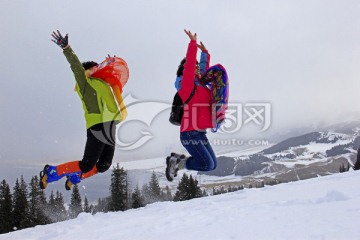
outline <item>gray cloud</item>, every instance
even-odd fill
[[[52,31],[58,29],[70,35],[70,44],[81,60],[102,61],[108,53],[122,57],[128,62],[130,69],[130,79],[124,90],[124,94],[131,94],[142,101],[156,101],[170,103],[175,92],[173,85],[177,66],[185,54],[188,40],[182,29],[186,28],[198,33],[198,37],[210,50],[213,64],[220,62],[227,68],[230,79],[230,100],[234,102],[270,102],[273,108],[271,129],[262,135],[255,129],[243,130],[234,135],[240,137],[256,137],[267,136],[289,128],[325,122],[330,123],[360,116],[360,104],[356,97],[360,84],[359,78],[360,48],[360,3],[353,1],[328,0],[300,1],[218,1],[94,1],[90,0],[51,2],[43,0],[29,1],[3,1],[0,13],[0,74],[1,78],[0,99],[0,160],[4,162],[40,164],[47,162],[57,163],[81,158],[85,142],[85,125],[80,101],[73,90],[74,80],[70,69],[60,49],[50,41]],[[137,151],[117,151],[116,157],[118,161],[165,155],[168,151],[181,149],[178,130],[167,122],[168,111],[158,115],[150,127],[140,123],[131,125],[120,133],[123,139],[133,139],[141,131],[150,131],[155,137]]]

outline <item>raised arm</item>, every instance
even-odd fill
[[[201,41],[200,44],[197,44],[198,48],[203,52],[201,52],[200,63],[200,72],[201,76],[209,67],[210,63],[210,53],[209,55],[208,51],[205,46]]]
[[[185,30],[185,33],[189,36],[190,40],[190,42],[188,46],[186,57],[186,61],[184,65],[183,75],[182,82],[181,81],[182,86],[180,90],[179,89],[179,93],[183,100],[188,98],[190,95],[194,87],[195,74],[196,68],[196,63],[197,45],[196,40],[197,42],[197,35]]]
[[[85,71],[80,61],[76,55],[73,51],[68,43],[68,33],[64,38],[59,31],[58,29],[57,32],[53,32],[52,37],[55,38],[51,40],[64,50],[63,51],[63,52],[66,58],[69,63],[75,77],[75,79],[79,88],[81,93],[83,93],[85,86],[87,82],[87,79]]]

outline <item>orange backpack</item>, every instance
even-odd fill
[[[122,90],[129,78],[129,69],[126,62],[122,58],[116,57],[108,57],[101,63],[99,65],[89,69],[88,73],[89,77],[98,78],[108,83],[111,87],[114,95],[119,107],[119,109],[122,115],[123,119],[125,119],[127,115],[127,110],[122,98]]]

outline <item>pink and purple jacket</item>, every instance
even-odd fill
[[[184,132],[198,130],[203,130],[209,128],[214,128],[215,124],[215,121],[213,121],[211,110],[211,102],[210,89],[207,87],[200,84],[197,84],[196,90],[194,95],[187,105],[184,108],[184,114],[181,123],[180,132]],[[196,66],[197,44],[195,40],[191,40],[188,46],[186,57],[186,61],[184,67],[183,74],[181,82],[181,88],[177,91],[184,103],[187,100],[191,93],[194,87],[196,76],[195,77]],[[207,54],[206,65],[206,69],[203,70],[209,69],[210,56],[205,50],[205,52],[203,52]]]

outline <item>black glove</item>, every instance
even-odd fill
[[[56,32],[53,32],[52,37],[55,38],[51,40],[56,44],[63,49],[68,46],[68,34],[66,34],[65,38],[63,37],[59,31],[58,29],[56,34]]]

